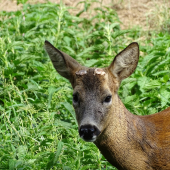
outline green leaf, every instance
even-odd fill
[[[59,156],[61,153],[63,146],[63,142],[59,141],[58,144],[56,153],[52,153],[50,154],[50,158],[49,162],[48,162],[46,167],[47,169],[51,169],[53,166],[57,166],[57,162],[59,158]]]
[[[85,65],[85,66],[90,67],[94,65],[94,64],[98,62],[98,60],[94,59],[89,59],[91,60],[86,60]]]
[[[50,86],[48,89],[48,94],[49,92],[48,99],[48,108],[52,107],[51,106],[51,102],[53,94],[57,91],[61,89],[61,87],[57,88],[53,86]]]
[[[22,160],[22,158],[23,160],[26,155],[28,149],[27,146],[21,145],[17,148],[17,152],[19,152],[17,154],[18,158]]]
[[[170,72],[170,70],[165,70],[157,72],[151,75],[155,76],[164,76],[165,74],[169,74]]]
[[[75,112],[72,105],[70,103],[66,102],[61,102],[61,104],[63,104],[65,108],[69,111],[74,119],[76,124],[77,124],[77,122]]]
[[[167,103],[170,103],[169,101],[170,97],[170,92],[167,91],[166,87],[162,87],[160,90],[161,104],[162,107],[166,106]]]
[[[76,56],[79,57],[83,57],[83,59],[86,55],[88,53],[94,50],[95,48],[96,47],[93,46],[89,47],[85,49]]]
[[[159,87],[161,86],[161,82],[158,80],[150,80],[150,82],[147,82],[143,88],[146,90],[149,90],[154,88]]]
[[[64,143],[60,141],[58,142],[57,151],[54,158],[53,163],[54,164],[56,164],[58,160],[59,156],[60,155],[64,144],[62,144]]]
[[[139,77],[137,81],[137,82],[139,86],[141,91],[144,92],[144,87],[145,87],[147,82],[149,81],[147,77]]]
[[[72,127],[72,123],[68,123],[68,122],[57,119],[57,121],[56,119],[54,125],[59,126],[61,126],[65,128],[70,128],[71,129]]]
[[[27,84],[28,88],[28,89],[24,91],[29,91],[27,90],[31,91],[35,91],[39,89],[37,85],[38,84],[34,84],[30,82]]]
[[[137,96],[135,95],[131,95],[133,96],[129,96],[125,98],[124,102],[127,104],[132,103],[135,99],[136,101]]]
[[[17,161],[18,160],[13,159],[9,159],[9,170],[14,170],[15,169],[15,165]]]
[[[170,58],[168,58],[164,60],[157,64],[151,72],[152,73],[153,73],[158,70],[164,69],[164,66],[168,65],[170,62]]]

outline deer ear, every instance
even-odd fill
[[[78,63],[78,62],[68,55],[61,51],[55,48],[52,44],[47,41],[45,41],[45,48],[52,62],[54,67],[59,74],[67,79],[69,79],[71,83],[73,77],[74,76],[72,76],[75,71],[80,67],[82,66]]]
[[[124,79],[128,77],[133,73],[137,66],[139,58],[139,47],[138,43],[134,42],[133,42],[122,51],[116,56],[111,64],[108,68],[117,79],[118,77],[119,82],[120,82]]]

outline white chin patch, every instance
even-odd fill
[[[93,139],[88,139],[88,140],[83,138],[83,136],[81,136],[82,139],[87,142],[92,142],[96,141],[97,136],[96,135],[91,138]]]

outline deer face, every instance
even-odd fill
[[[97,138],[99,134],[103,132],[103,131],[107,125],[108,120],[110,116],[109,115],[114,113],[112,112],[114,105],[114,99],[118,89],[121,81],[132,74],[136,67],[138,62],[139,53],[138,44],[134,43],[131,44],[124,50],[116,56],[111,64],[108,68],[100,69],[102,68],[87,68],[82,66],[76,61],[72,58],[66,54],[60,51],[53,46],[49,42],[45,41],[45,47],[55,68],[59,74],[68,79],[72,85],[73,89],[73,105],[76,113],[77,123],[78,121],[79,131],[80,137],[84,140],[88,142],[94,142]]]
[[[108,69],[102,69],[96,68],[98,69],[91,68],[93,69],[81,70],[76,72],[75,85],[73,93],[73,104],[76,114],[77,121],[79,126],[79,131],[80,137],[86,141],[92,142],[96,140],[97,137],[101,132],[104,128],[104,126],[106,123],[109,112],[111,110],[112,104],[112,100],[113,102],[112,96],[114,96],[114,92],[113,86],[109,83],[108,79],[113,79],[108,73]],[[81,75],[80,72],[85,72],[85,74]]]

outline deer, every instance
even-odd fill
[[[81,138],[87,142],[93,142],[110,164],[120,170],[170,170],[170,107],[160,112],[150,115],[141,116],[133,114],[127,110],[118,95],[118,90],[122,80],[130,76],[135,70],[137,66],[139,58],[139,46],[137,42],[130,43],[124,50],[117,54],[109,66],[105,68],[90,68],[83,66],[67,54],[57,49],[49,42],[45,40],[45,48],[51,60],[54,67],[59,74],[65,78],[68,79],[72,86],[73,90],[73,97],[72,101],[75,111],[78,124],[78,131]]]

